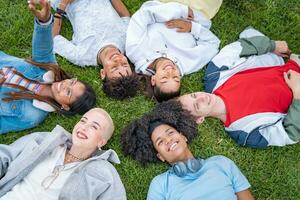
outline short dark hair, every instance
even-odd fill
[[[181,133],[190,141],[196,136],[197,132],[197,125],[190,114],[183,110],[179,102],[175,100],[169,100],[171,101],[164,102],[157,105],[152,112],[144,114],[141,118],[134,121],[122,130],[121,143],[123,152],[139,162],[143,165],[153,162],[159,161],[156,155],[157,153],[155,149],[151,140],[151,133],[149,133],[150,126],[154,122],[159,121],[170,126],[174,128]]]
[[[138,90],[139,90],[139,78],[137,74],[136,73],[132,73],[132,75],[126,76],[122,76],[121,78],[111,79],[105,78],[103,81],[103,86],[102,88],[105,94],[110,97],[115,99],[122,100],[126,98],[135,96],[136,95]]]
[[[83,94],[70,105],[70,109],[69,113],[73,113],[70,115],[78,114],[82,115],[94,107],[95,107],[96,103],[96,96],[95,92],[91,86],[85,82],[83,81],[78,81],[80,82],[85,86],[85,90]],[[64,112],[63,114],[65,114]]]

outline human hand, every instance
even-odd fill
[[[287,84],[292,91],[294,99],[300,99],[300,73],[297,72],[293,70],[289,70],[288,72],[284,72],[284,79]]]
[[[288,45],[286,41],[275,41],[275,48],[274,53],[278,55],[278,56],[285,57],[290,57],[288,56],[292,53],[291,52],[288,47]]]
[[[28,3],[28,7],[35,17],[36,16],[39,20],[39,21],[43,22],[47,22],[50,18],[51,12],[51,8],[50,4],[48,0],[29,0]],[[41,10],[37,10],[36,5],[38,5],[38,4],[42,7]]]
[[[188,15],[187,19],[192,21],[193,19],[194,21],[194,15],[193,11],[189,6],[188,9]]]
[[[165,23],[168,28],[176,28],[176,31],[179,32],[191,32],[192,25],[191,21],[190,21],[183,19],[176,19],[168,21]]]

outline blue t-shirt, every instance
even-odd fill
[[[166,172],[155,177],[152,181],[147,196],[147,200],[197,200],[201,199],[208,200],[237,200],[236,193],[247,189],[251,186],[248,181],[235,164],[229,159],[223,156],[214,156],[202,161],[203,165],[199,171],[195,173],[189,173],[183,177],[179,177],[170,169]]]

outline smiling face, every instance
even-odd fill
[[[195,117],[198,124],[202,123],[203,122],[205,117],[211,116],[213,109],[216,104],[216,95],[208,93],[202,92],[194,92],[196,93],[192,93],[181,96],[178,98],[181,103],[183,107],[183,109],[187,110]]]
[[[95,108],[91,110],[84,114],[80,120],[75,126],[72,133],[72,137],[73,145],[86,149],[90,150],[92,152],[98,148],[104,146],[107,142],[111,136],[113,132],[113,123],[110,117],[107,112],[103,110],[98,108]]]
[[[178,91],[180,87],[180,72],[177,66],[170,60],[166,58],[159,58],[155,65],[155,73],[156,74],[151,77],[151,85],[154,86],[159,87],[162,92],[168,93]]]
[[[132,74],[132,71],[128,62],[127,58],[116,48],[112,46],[109,46],[102,50],[100,54],[100,59],[103,66],[103,70],[101,68],[100,75],[102,79],[107,78],[111,80],[111,79],[115,79],[119,78],[123,76],[128,76]]]
[[[154,147],[158,153],[157,154],[158,158],[163,161],[167,160],[166,161],[171,164],[179,161],[183,161],[188,159],[188,158],[191,154],[188,148],[187,143],[187,139],[184,135],[180,134],[177,130],[170,126],[165,124],[163,124],[158,126],[153,130],[151,137],[152,142]]]
[[[73,103],[82,95],[83,95],[86,89],[84,84],[79,81],[76,80],[78,79],[65,79],[65,80],[58,82],[54,82],[51,86],[51,90],[53,97],[65,110],[69,110],[69,106]]]

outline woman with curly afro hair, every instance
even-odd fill
[[[254,199],[249,189],[250,185],[246,178],[231,160],[223,156],[214,156],[204,160],[194,156],[188,147],[187,143],[191,141],[197,134],[197,130],[195,122],[190,114],[182,110],[181,106],[179,102],[173,101],[173,104],[167,103],[158,104],[152,112],[144,114],[141,118],[134,121],[125,128],[122,133],[122,146],[125,154],[140,162],[143,165],[153,162],[161,161],[170,163],[169,170],[155,177],[151,182],[147,197],[148,200],[178,199],[182,200],[193,199],[227,199],[250,200]]]

